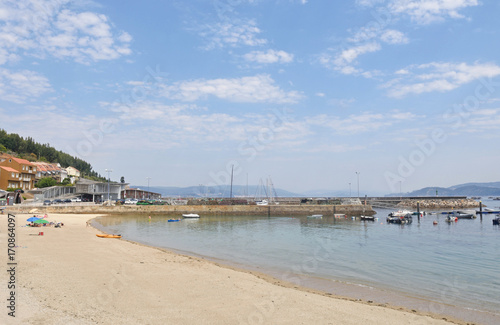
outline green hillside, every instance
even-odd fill
[[[106,180],[102,177],[94,171],[91,165],[87,162],[79,158],[74,157],[52,147],[48,144],[40,144],[30,137],[24,138],[14,133],[8,133],[4,130],[0,128],[0,152],[4,152],[30,161],[40,161],[52,163],[59,163],[64,168],[71,166],[74,167],[80,171],[83,177],[98,180]]]

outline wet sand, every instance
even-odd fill
[[[1,288],[0,293],[5,305],[0,315],[0,324],[116,324],[120,323],[143,324],[450,324],[450,320],[446,321],[435,315],[431,317],[415,312],[340,298],[280,281],[270,276],[254,272],[248,272],[202,259],[183,255],[118,239],[99,238],[95,236],[99,231],[87,225],[87,221],[97,215],[67,214],[49,215],[48,220],[65,222],[63,228],[45,227],[39,228],[23,227],[29,215],[16,214],[16,291],[16,318],[8,316],[7,306],[9,274],[5,271],[0,273]],[[4,247],[1,260],[7,270],[7,214],[0,215],[0,242]],[[44,236],[38,235],[43,230]]]

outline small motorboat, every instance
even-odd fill
[[[455,211],[453,212],[448,214],[448,217],[453,217],[457,219],[473,219],[477,217],[473,214],[460,211]]]
[[[96,234],[97,237],[102,238],[120,238],[123,236],[119,235],[103,234]]]
[[[409,213],[404,216],[391,216],[389,215],[386,220],[388,222],[386,223],[403,224],[411,224],[412,222],[412,217],[411,213]]]
[[[458,220],[458,218],[452,215],[448,215],[445,220],[445,221],[450,223],[453,222],[457,222]]]
[[[500,215],[496,216],[496,218],[491,221],[493,221],[493,225],[500,225]]]
[[[182,217],[185,218],[199,218],[201,217],[197,214],[191,213],[189,214],[182,214]]]
[[[404,217],[409,214],[412,214],[412,212],[408,210],[397,210],[399,211],[395,211],[388,214],[389,217]]]
[[[324,216],[320,214],[313,214],[315,215],[306,216],[309,218],[321,218]]]
[[[265,206],[266,206],[270,203],[266,200],[262,200],[260,201],[256,201],[256,205]]]
[[[367,216],[361,215],[360,218],[361,220],[366,221],[375,221],[375,217],[373,216]]]
[[[181,220],[182,219],[168,219],[168,222],[177,222]]]

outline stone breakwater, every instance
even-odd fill
[[[472,199],[449,199],[445,200],[435,199],[429,200],[423,200],[419,201],[415,200],[403,200],[396,206],[401,207],[406,207],[417,208],[417,202],[419,203],[420,209],[440,209],[444,208],[448,209],[455,208],[453,209],[460,208],[478,208],[480,203]]]
[[[137,206],[139,205],[105,206],[98,205],[78,206],[65,205],[57,206],[41,206],[37,207],[29,206],[18,205],[11,207],[6,210],[14,212],[38,214],[49,213],[67,213],[90,214],[123,214],[127,213],[142,214],[159,214],[177,216],[187,213],[197,213],[202,216],[219,215],[251,215],[260,216],[264,215],[273,216],[305,216],[313,214],[321,214],[325,216],[332,216],[335,214],[345,214],[349,216],[370,215],[374,215],[375,211],[368,205],[299,205],[271,205],[267,206],[245,205],[218,206],[208,205],[157,205]]]

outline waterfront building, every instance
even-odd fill
[[[0,188],[5,190],[9,188],[19,188],[23,190],[29,190],[33,189],[37,170],[36,166],[27,160],[10,156],[6,157],[4,155],[0,163],[0,167],[7,167],[7,169],[3,168],[0,177]]]

